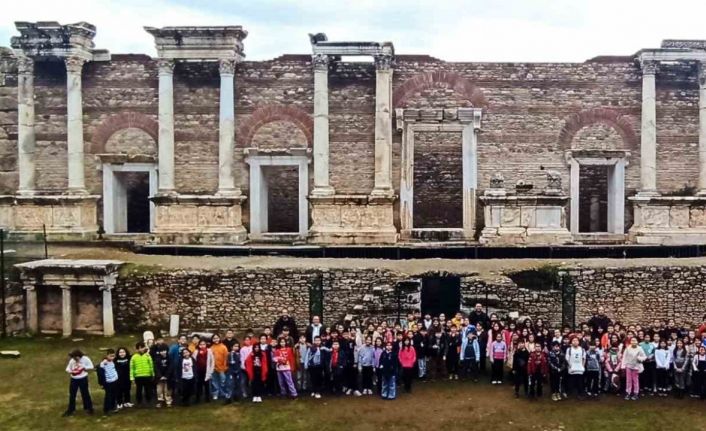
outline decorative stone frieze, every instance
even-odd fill
[[[393,203],[396,197],[378,197],[366,195],[337,195],[330,197],[310,197],[312,224],[309,233],[309,242],[317,244],[383,244],[396,243],[398,235],[393,222]]]

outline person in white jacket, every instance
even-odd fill
[[[657,387],[657,394],[660,396],[667,396],[669,389],[669,373],[671,366],[673,356],[667,345],[666,340],[660,340],[654,353],[656,365]]]
[[[644,351],[639,345],[636,337],[631,337],[630,344],[623,352],[622,367],[625,371],[626,375],[626,400],[637,400],[639,393],[639,375],[644,369],[643,362],[648,358]]]
[[[586,359],[586,352],[579,344],[579,337],[573,337],[570,346],[566,351],[566,358],[568,369],[568,388],[567,393],[570,394],[575,390],[578,398],[583,397],[584,389],[584,378]]]

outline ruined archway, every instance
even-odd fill
[[[481,89],[474,84],[470,80],[455,72],[451,72],[440,70],[423,73],[415,76],[407,80],[393,92],[393,104],[396,108],[405,106],[409,99],[420,92],[433,87],[439,84],[445,84],[461,97],[464,102],[462,107],[482,107],[487,105],[488,103]]]

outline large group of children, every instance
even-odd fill
[[[549,382],[552,400],[557,401],[573,396],[581,399],[598,397],[602,394],[616,394],[633,401],[644,395],[706,398],[706,320],[697,328],[680,328],[672,321],[655,320],[650,326],[627,325],[611,321],[601,309],[578,328],[550,329],[540,318],[502,321],[494,314],[487,315],[479,303],[466,317],[460,313],[448,319],[442,314],[435,317],[413,313],[393,324],[371,317],[361,328],[356,320],[325,327],[315,315],[301,335],[294,319],[285,311],[272,328],[266,328],[261,334],[248,333],[239,341],[230,330],[223,335],[194,335],[190,340],[183,334],[170,346],[164,339],[149,337],[137,343],[132,353],[125,347],[108,349],[97,367],[98,381],[105,393],[103,408],[105,415],[136,406],[166,407],[221,400],[225,403],[248,399],[258,404],[266,396],[296,397],[304,393],[320,399],[324,394],[361,396],[376,394],[387,400],[395,400],[398,383],[409,393],[415,380],[466,380],[476,382],[489,370],[489,382],[494,385],[512,382],[516,396],[541,397],[545,380]],[[95,366],[80,350],[72,351],[66,371],[70,374],[69,403],[65,415],[74,414],[77,391],[81,393],[84,410],[93,413],[87,374]],[[135,390],[135,405],[132,401],[133,385]]]

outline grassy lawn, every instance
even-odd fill
[[[258,406],[249,403],[226,406],[219,403],[186,408],[127,410],[110,417],[101,417],[102,392],[98,386],[95,374],[91,376],[91,390],[96,408],[96,416],[88,416],[79,410],[74,417],[66,419],[60,417],[66,406],[68,376],[64,371],[69,350],[76,347],[83,349],[96,364],[102,356],[98,347],[133,346],[136,339],[129,337],[104,338],[96,337],[77,342],[51,338],[0,340],[0,349],[16,349],[22,352],[22,359],[0,359],[0,429],[5,431],[16,430],[55,430],[60,429],[83,430],[194,430],[209,431],[218,429],[267,430],[410,430],[456,430],[478,428],[493,430],[651,430],[706,430],[706,403],[698,400],[644,399],[637,402],[627,402],[612,396],[596,401],[565,401],[557,404],[546,398],[539,401],[515,400],[509,386],[498,387],[460,382],[417,383],[412,395],[401,394],[395,402],[383,401],[376,397],[311,399],[306,397],[295,401],[268,399]]]

